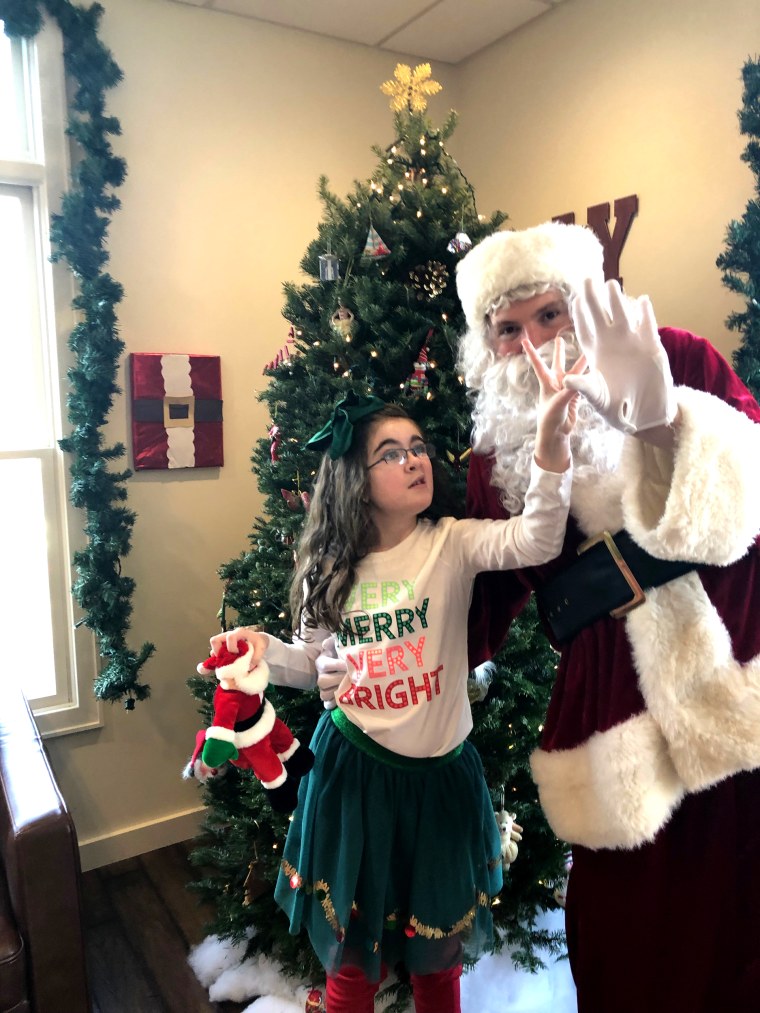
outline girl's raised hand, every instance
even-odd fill
[[[555,338],[551,368],[548,367],[528,338],[524,338],[521,343],[539,382],[539,394],[535,456],[538,464],[546,470],[558,472],[566,470],[570,463],[569,435],[575,425],[578,399],[576,393],[565,388],[563,384],[566,375],[578,375],[586,369],[585,356],[581,355],[570,370],[565,371],[565,345],[561,334]]]

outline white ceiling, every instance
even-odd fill
[[[172,0],[175,2],[298,29],[383,50],[389,50],[423,59],[455,64],[474,54],[555,6],[562,0]]]

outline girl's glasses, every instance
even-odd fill
[[[367,468],[367,471],[381,463],[404,465],[410,454],[417,458],[427,457],[432,460],[436,455],[436,449],[434,445],[429,443],[417,443],[408,448],[393,448],[384,452],[379,459]]]

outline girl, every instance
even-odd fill
[[[274,683],[310,689],[316,682],[315,660],[331,634],[348,671],[335,695],[336,707],[322,716],[313,739],[315,766],[301,783],[298,806],[286,842],[275,895],[295,934],[304,926],[327,975],[327,1013],[370,1013],[386,967],[403,960],[411,975],[417,1013],[459,1013],[459,978],[464,954],[473,960],[492,943],[491,899],[502,887],[499,835],[479,756],[466,738],[473,725],[467,694],[466,620],[474,577],[480,571],[538,564],[554,557],[562,546],[571,482],[569,435],[575,420],[575,394],[563,389],[563,344],[557,337],[550,369],[526,339],[524,344],[540,382],[535,460],[523,515],[503,522],[427,518],[434,511],[433,448],[402,408],[350,392],[310,444],[325,450],[299,547],[290,603],[299,638],[293,645],[244,627],[211,638],[211,648],[237,651],[240,638],[253,645],[251,668],[264,656]]]

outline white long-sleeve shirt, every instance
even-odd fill
[[[420,520],[412,533],[392,549],[369,553],[358,565],[356,582],[342,611],[343,627],[335,635],[338,655],[346,661],[348,671],[336,693],[336,702],[347,717],[380,745],[404,756],[429,757],[445,754],[461,743],[473,727],[467,691],[467,618],[475,575],[481,571],[512,569],[544,563],[558,555],[562,547],[570,498],[571,470],[561,474],[545,472],[534,461],[523,514],[507,520]],[[270,636],[265,656],[274,684],[309,688],[316,684],[315,662],[330,631],[312,628],[290,645]]]

